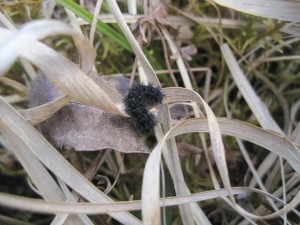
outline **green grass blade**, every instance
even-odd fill
[[[124,36],[109,26],[109,25],[102,22],[98,20],[97,22],[97,26],[96,27],[98,31],[102,32],[102,33],[118,43],[120,45],[127,50],[131,52],[133,52],[128,42],[124,37]],[[58,3],[71,11],[84,20],[90,24],[91,24],[93,19],[93,15],[87,11],[71,0],[56,0]]]

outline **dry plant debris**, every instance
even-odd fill
[[[287,225],[300,224],[300,124],[299,21],[300,2],[296,1],[263,0],[157,1],[93,1],[81,0],[7,1],[0,1],[0,217],[0,224],[182,224],[188,225],[197,224],[280,224]],[[146,111],[148,120],[144,122],[142,117],[138,122],[140,129],[136,129],[130,117],[135,115],[123,104],[130,89],[141,83],[155,96],[164,97],[150,102],[135,95],[135,105],[143,105],[138,109]],[[155,125],[153,135],[142,135],[140,131],[149,130],[149,115]]]

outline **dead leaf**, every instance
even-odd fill
[[[64,107],[47,120],[41,123],[39,127],[46,138],[56,147],[64,147],[73,148],[78,151],[92,151],[110,148],[121,152],[128,153],[138,152],[141,153],[148,153],[149,151],[143,142],[142,137],[135,132],[130,119],[108,113],[96,108],[71,101]],[[29,98],[29,103],[31,107],[37,106],[48,102],[62,96],[62,93],[60,93],[53,83],[48,80],[46,76],[40,75],[32,82],[32,86]],[[121,102],[123,97],[118,91],[105,80],[96,74],[90,73],[89,77],[93,79],[111,98],[114,102]]]

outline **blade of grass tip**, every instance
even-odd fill
[[[137,42],[122,16],[122,14],[115,0],[107,0],[108,6],[109,4],[110,9],[123,33],[128,40],[128,41],[137,57],[141,64],[147,76],[148,82],[154,84],[152,85],[156,86],[160,87],[161,86],[159,81],[153,69],[145,56]]]
[[[102,32],[102,33],[118,43],[121,46],[130,52],[132,52],[132,50],[128,42],[123,36],[108,25],[98,20],[96,27],[98,31]],[[71,11],[84,20],[90,24],[92,24],[93,18],[92,14],[87,11],[71,0],[56,0],[58,3]]]
[[[38,131],[33,127],[11,106],[5,102],[0,95],[0,119],[6,123],[10,128],[14,130],[34,155],[51,171],[57,176],[64,181],[67,185],[86,199],[92,202],[98,202],[109,203],[113,201],[109,197],[99,190],[92,184],[81,174],[65,159],[57,151],[54,147],[50,145]],[[121,212],[117,213],[109,213],[109,215],[117,220],[123,224],[128,224],[132,225],[137,224],[141,224],[139,220],[131,214],[127,212]]]
[[[68,16],[69,22],[73,29],[77,32],[84,37],[84,35],[82,31],[79,22],[78,24],[78,20],[75,14],[76,13],[74,13],[66,8],[65,9],[65,10]]]

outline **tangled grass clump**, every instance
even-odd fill
[[[247,5],[250,0],[239,2],[218,0],[210,1],[171,1],[168,5],[165,1],[119,2],[108,0],[104,2],[58,0],[54,1],[3,1],[0,5],[0,199],[1,211],[0,224],[183,224],[296,224],[300,222],[298,206],[300,201],[299,83],[298,61],[299,39],[297,10],[299,3],[270,0],[268,8],[261,1],[251,0],[252,12]],[[154,136],[147,139],[138,133]]]

